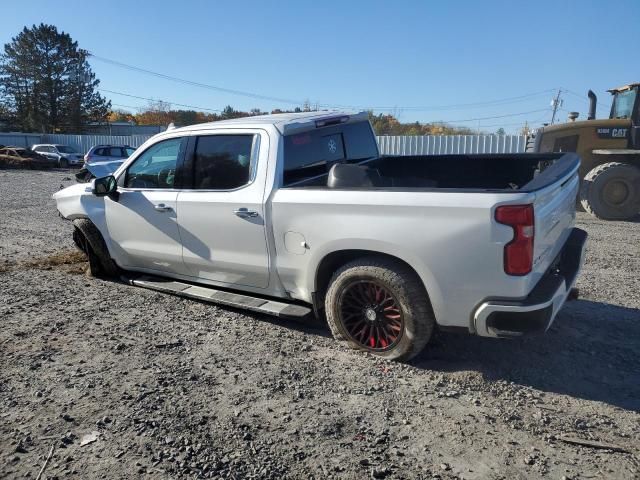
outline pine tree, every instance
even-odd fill
[[[66,32],[59,32],[55,26],[41,24],[38,26],[26,27],[4,47],[4,53],[0,57],[0,102],[10,114],[12,127],[27,132],[31,131],[44,132],[68,131],[81,132],[88,122],[105,120],[111,104],[96,91],[99,84],[87,61],[88,52],[79,48],[77,43]]]

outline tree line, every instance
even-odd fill
[[[236,110],[231,106],[226,106],[220,113],[214,113],[191,110],[175,110],[170,108],[170,104],[163,102],[150,102],[148,106],[137,113],[133,113],[120,109],[111,110],[107,118],[109,122],[128,122],[138,125],[170,125],[181,126],[237,118],[268,114],[287,113],[297,113],[312,110],[302,107],[298,107],[291,110],[276,109],[266,112],[256,109],[245,111]],[[390,114],[379,114],[369,111],[369,119],[377,135],[469,135],[478,132],[465,127],[452,126],[445,123],[424,123],[418,122],[402,123],[394,116]]]

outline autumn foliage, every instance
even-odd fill
[[[247,112],[238,111],[229,106],[225,107],[220,113],[213,113],[190,110],[173,110],[166,102],[153,102],[146,108],[134,114],[121,110],[111,111],[107,119],[111,122],[132,122],[139,125],[167,125],[171,123],[177,126],[189,125],[233,118],[261,115],[269,113],[275,114],[280,113],[295,113],[305,111],[301,107],[290,110],[275,109],[270,112],[263,112],[258,109],[253,109]],[[463,127],[457,127],[441,123],[422,123],[418,122],[402,123],[394,116],[389,114],[376,114],[369,112],[369,118],[377,135],[437,135],[470,134],[475,132]]]

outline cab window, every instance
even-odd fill
[[[248,184],[251,180],[254,152],[256,148],[258,136],[250,134],[244,135],[214,135],[197,137],[194,155],[194,189],[226,190],[235,189]]]
[[[350,124],[344,124],[320,128],[297,134],[288,135],[284,137],[284,186],[319,175],[326,174],[334,163],[341,162],[356,163],[377,156],[378,152],[375,137],[368,121],[363,121]]]
[[[146,189],[161,188],[174,188],[176,168],[179,157],[183,154],[186,141],[182,138],[172,138],[154,144],[141,154],[127,170],[124,187],[129,188],[142,188]]]

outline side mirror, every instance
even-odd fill
[[[109,175],[109,176],[98,178],[94,181],[94,188],[92,193],[97,196],[108,196],[117,195],[117,180],[113,175]]]

